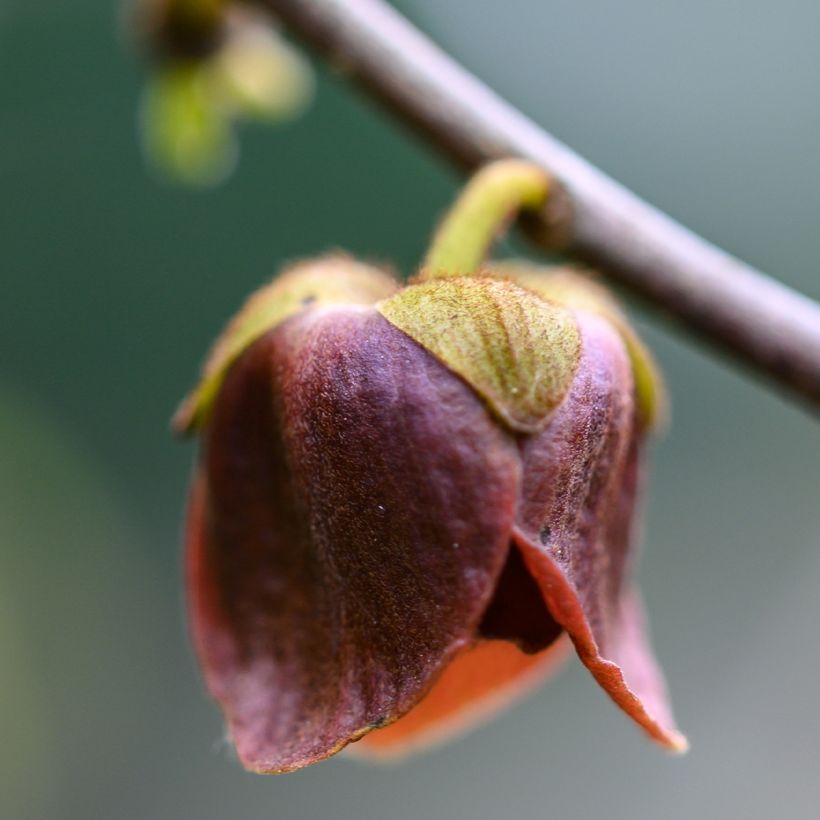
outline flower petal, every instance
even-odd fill
[[[436,359],[370,308],[328,308],[292,317],[252,345],[229,371],[204,432],[206,444],[199,488],[195,486],[188,535],[191,611],[195,640],[211,693],[221,702],[241,761],[252,770],[271,772],[299,768],[331,754],[368,731],[399,718],[422,697],[452,657],[471,642],[505,560],[519,488],[520,459],[513,439],[494,423],[481,400]]]
[[[508,641],[482,641],[460,653],[447,667],[428,694],[409,712],[395,723],[374,731],[348,749],[354,755],[376,760],[393,760],[450,739],[485,722],[512,703],[530,692],[552,675],[566,658],[569,643],[565,636],[537,654],[526,654]]]
[[[630,588],[630,549],[633,539],[632,527],[639,480],[639,458],[642,442],[634,401],[630,364],[622,341],[605,320],[579,311],[584,351],[573,387],[543,433],[524,442],[522,449],[524,461],[523,488],[514,538],[556,621],[568,632],[581,659],[609,695],[658,742],[679,752],[686,749],[686,739],[676,730],[662,676],[652,655],[637,598]]]
[[[276,326],[297,313],[330,305],[370,305],[394,292],[398,287],[398,282],[386,272],[343,255],[336,254],[300,262],[289,268],[252,294],[216,340],[204,364],[200,380],[175,413],[172,426],[178,433],[191,433],[201,427],[205,422],[229,368],[252,343]]]

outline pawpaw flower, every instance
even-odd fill
[[[549,675],[570,644],[604,690],[649,736],[671,750],[684,750],[648,640],[633,576],[634,527],[646,439],[658,416],[662,392],[652,360],[605,289],[576,272],[483,261],[492,236],[515,208],[540,205],[549,183],[543,171],[509,159],[480,171],[440,227],[421,273],[406,286],[378,268],[338,255],[297,264],[252,296],[216,344],[199,385],[180,409],[175,426],[201,435],[202,448],[192,487],[187,528],[187,580],[194,641],[209,690],[221,706],[241,763],[257,772],[285,772],[316,762],[352,743],[365,755],[391,755],[421,745],[485,715]]]

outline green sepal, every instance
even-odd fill
[[[194,432],[204,424],[229,367],[254,341],[290,317],[304,310],[335,305],[371,305],[395,292],[399,285],[394,278],[382,270],[341,255],[336,255],[298,263],[252,294],[215,342],[205,363],[200,381],[183,401],[174,416],[172,426],[177,433],[186,434]]]
[[[544,300],[513,283],[485,276],[475,276],[433,280],[412,284],[376,306],[385,318],[416,341],[467,382],[486,402],[503,423],[515,432],[532,433],[542,428],[569,388],[580,357],[580,332],[570,311]]]
[[[636,399],[642,422],[648,427],[664,426],[669,414],[669,403],[663,377],[651,353],[639,337],[610,291],[592,276],[568,267],[552,267],[540,266],[524,261],[513,260],[493,263],[490,272],[514,282],[546,299],[574,309],[589,311],[605,318],[613,325],[622,338],[631,362],[635,383]]]
[[[166,65],[157,70],[150,79],[144,91],[140,118],[142,143],[147,158],[154,167],[171,180],[194,186],[215,185],[229,174],[237,159],[237,143],[230,118],[215,103],[209,86],[206,65],[197,60]]]

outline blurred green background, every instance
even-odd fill
[[[136,105],[144,68],[121,30],[119,5],[99,0],[40,3],[0,1],[0,235],[0,818],[21,818],[197,818],[590,818],[815,818],[820,800],[820,633],[820,444],[817,422],[727,366],[668,333],[662,321],[636,313],[668,374],[675,423],[656,449],[641,573],[657,646],[692,753],[672,760],[648,743],[608,701],[577,663],[502,719],[458,742],[396,768],[369,768],[341,757],[285,778],[246,775],[231,756],[217,711],[205,696],[186,638],[180,575],[180,520],[194,448],[171,440],[167,418],[193,378],[207,344],[245,295],[285,261],[338,247],[411,270],[458,181],[448,168],[334,78],[321,73],[316,103],[306,118],[276,130],[245,128],[239,170],[225,186],[207,193],[174,189],[145,171],[135,135]],[[594,162],[707,237],[818,299],[817,227],[820,210],[820,5],[812,0],[667,1],[404,0],[401,9],[506,96]]]

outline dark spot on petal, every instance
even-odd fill
[[[551,539],[551,534],[552,536],[550,525],[544,524],[541,528],[539,532],[539,538],[540,542],[543,546],[547,546]]]
[[[308,306],[316,302],[317,298],[316,294],[309,294],[302,298],[301,303],[302,306]]]

